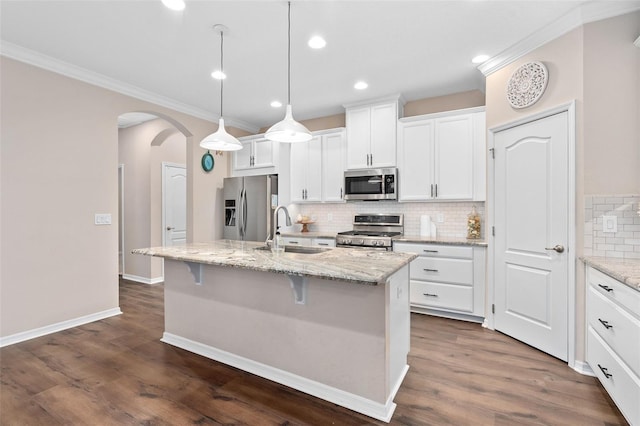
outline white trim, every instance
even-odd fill
[[[425,114],[400,118],[398,121],[402,123],[408,123],[416,121],[420,121],[426,119],[432,119],[445,117],[458,115],[463,114],[470,114],[482,112],[486,111],[486,106],[480,106],[478,107],[473,107],[461,109],[447,111],[434,113]]]
[[[573,9],[563,16],[532,34],[480,65],[477,69],[487,76],[495,72],[549,42],[585,24],[633,12],[640,9],[640,2],[608,2],[589,2]]]
[[[410,312],[419,314],[439,317],[477,323],[484,324],[486,318],[475,315],[463,313],[459,313],[450,311],[443,311],[441,310],[428,308],[416,305],[410,305]]]
[[[122,278],[130,281],[139,282],[139,283],[151,285],[160,283],[164,282],[164,276],[153,278],[142,277],[140,276],[128,274],[124,274],[123,273]]]
[[[286,371],[257,362],[198,342],[165,332],[161,340],[163,342],[194,353],[231,366],[292,388],[382,421],[389,422],[396,407],[393,400],[408,370],[408,364],[404,369],[397,382],[393,385],[391,393],[385,404],[379,403],[362,397]]]
[[[122,252],[119,253],[122,269],[121,271],[124,275],[125,267],[126,252],[125,247],[125,210],[124,206],[125,196],[124,192],[125,186],[124,180],[125,176],[124,172],[125,164],[120,163],[118,166],[118,171],[120,179],[120,189],[119,187],[120,195],[119,205],[120,215],[120,223],[119,221],[120,233],[119,237],[120,239],[120,244],[122,248]]]
[[[78,80],[157,105],[190,115],[216,124],[220,117],[207,111],[143,89],[69,63],[3,40],[0,43],[0,55],[41,68]],[[230,126],[253,133],[259,132],[260,127],[242,120],[225,117],[225,122]]]
[[[111,309],[64,321],[41,327],[23,332],[18,333],[4,337],[0,337],[0,348],[10,345],[36,338],[68,329],[107,318],[122,314],[122,312],[119,307]]]
[[[577,372],[581,374],[593,377],[597,377],[595,373],[591,368],[587,362],[581,361],[575,361],[575,363],[572,368]]]
[[[388,96],[360,101],[342,105],[345,109],[364,106],[372,106],[372,105],[388,103],[393,102],[398,102],[399,106],[404,106],[406,102],[402,94],[399,93]]]
[[[488,148],[495,148],[495,134],[511,128],[564,112],[568,113],[568,176],[568,214],[567,257],[568,273],[567,340],[568,344],[567,355],[569,367],[574,368],[578,362],[575,358],[576,344],[576,264],[577,260],[576,253],[576,208],[575,204],[576,192],[576,116],[575,112],[576,104],[575,100],[550,109],[500,125],[488,129]],[[490,329],[495,330],[495,316],[490,307],[495,301],[495,287],[494,283],[495,275],[494,267],[495,257],[495,243],[491,240],[487,254],[487,300],[486,319],[483,325]],[[491,230],[495,223],[495,162],[488,157],[489,163],[487,177],[488,190],[485,215],[487,223],[487,230]],[[487,232],[487,238],[493,239],[491,233]]]

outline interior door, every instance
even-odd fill
[[[186,167],[182,165],[163,163],[163,223],[164,231],[163,245],[168,246],[186,244]]]
[[[568,357],[568,246],[568,160],[569,156],[568,113],[564,112],[498,132],[495,136],[495,327],[500,331],[565,361]]]

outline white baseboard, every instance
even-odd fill
[[[122,314],[122,312],[119,307],[68,320],[42,327],[26,331],[3,337],[0,337],[0,347],[3,347],[64,330],[82,325],[114,316]]]
[[[596,375],[589,365],[589,364],[583,361],[580,361],[576,360],[574,365],[572,368],[577,372],[581,374],[589,376],[596,377]]]
[[[410,305],[410,309],[412,313],[416,313],[430,315],[445,318],[478,323],[484,324],[485,318],[470,314],[459,313],[448,311],[441,311],[436,309],[432,309],[414,305]]]
[[[164,277],[151,278],[143,277],[135,275],[127,274],[122,274],[122,278],[127,280],[151,285],[160,283],[164,282]]]
[[[362,397],[280,369],[276,368],[185,338],[165,332],[161,341],[177,347],[231,366],[292,388],[382,421],[389,422],[396,407],[393,400],[409,368],[406,365],[404,370],[385,404],[379,403]]]

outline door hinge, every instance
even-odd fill
[[[495,236],[495,226],[492,226],[492,236]]]
[[[494,148],[490,148],[489,150],[491,153],[492,159],[495,159],[495,150]]]
[[[495,314],[495,304],[492,304],[492,313]]]

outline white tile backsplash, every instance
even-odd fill
[[[640,258],[640,239],[638,235],[640,231],[640,195],[594,195],[585,197],[584,254],[590,256],[605,256],[615,258]],[[602,232],[603,216],[616,216],[618,225],[617,232]]]
[[[420,215],[430,215],[437,229],[437,235],[444,237],[466,238],[467,233],[466,224],[467,217],[474,205],[481,218],[481,237],[485,238],[485,202],[416,203],[382,202],[351,202],[339,204],[300,204],[288,206],[293,221],[299,213],[314,218],[315,222],[309,229],[314,232],[337,233],[353,229],[353,216],[358,213],[373,213],[404,214],[404,231],[406,235],[420,235]],[[301,225],[295,225],[289,230],[298,232]],[[443,222],[437,222],[438,215],[442,216]]]

